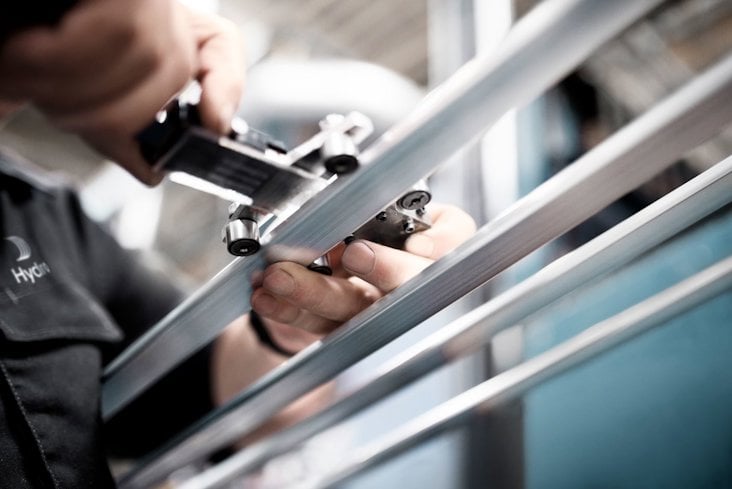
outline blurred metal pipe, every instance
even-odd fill
[[[317,122],[329,113],[346,114],[354,110],[365,114],[373,122],[376,134],[380,134],[402,119],[415,108],[425,95],[425,91],[413,82],[392,71],[380,66],[360,61],[345,59],[320,59],[298,60],[276,57],[260,62],[247,72],[247,88],[241,103],[239,113],[249,125],[274,135],[290,147],[301,142],[303,128],[317,127]]]
[[[673,162],[677,157],[719,131],[732,116],[732,55],[680,90],[650,112],[629,125],[516,203],[502,216],[489,223],[464,244],[354,318],[324,340],[307,349],[242,392],[227,405],[211,413],[144,461],[122,480],[122,487],[145,487],[176,469],[230,443],[254,429],[296,398],[339,374],[348,367],[488,280],[537,248],[572,228]]]
[[[728,257],[703,271],[620,313],[595,325],[561,344],[461,394],[358,450],[345,461],[334,461],[333,466],[338,468],[317,480],[298,485],[296,489],[330,489],[365,471],[441,434],[447,430],[459,426],[472,416],[483,414],[523,394],[536,385],[551,379],[619,345],[732,288],[732,257]]]
[[[299,423],[245,449],[182,484],[179,489],[199,489],[219,487],[259,467],[272,457],[285,453],[306,440],[391,394],[406,385],[450,362],[479,350],[489,343],[493,336],[596,277],[622,266],[715,211],[732,202],[732,156],[576,250],[555,261],[532,276],[491,301],[458,319],[397,357],[351,394],[326,409]]]
[[[226,325],[249,310],[249,274],[265,265],[265,260],[295,260],[307,265],[376,214],[387,203],[393,200],[405,189],[434,170],[445,158],[474,138],[509,109],[530,100],[577,65],[595,49],[658,4],[662,0],[552,0],[540,4],[517,24],[498,55],[471,61],[430,95],[412,114],[379,139],[362,154],[363,166],[350,178],[337,181],[271,232],[269,243],[255,257],[233,262],[120,355],[106,370],[102,396],[103,418],[108,419],[176,365],[215,338]],[[381,337],[383,343],[367,342],[366,346],[372,351],[389,339]],[[406,327],[389,335],[390,340],[405,331]]]

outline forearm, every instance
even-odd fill
[[[286,356],[279,354],[260,342],[250,325],[248,316],[242,316],[230,324],[219,337],[214,346],[211,373],[212,398],[216,405],[224,404],[261,377],[287,360]],[[332,396],[332,384],[327,384],[304,396],[281,411],[267,424],[241,441],[242,446],[255,439],[290,425],[320,409]],[[311,335],[303,337],[302,332],[286,326],[269,324],[270,331],[274,339],[282,344],[285,348],[296,351],[316,337]]]
[[[245,315],[230,323],[216,341],[213,352],[211,373],[212,397],[215,404],[219,405],[224,403],[233,397],[244,388],[283,362],[285,357],[261,345],[249,323],[249,318]]]

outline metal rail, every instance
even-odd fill
[[[555,347],[505,372],[498,375],[438,406],[403,426],[357,450],[346,461],[334,461],[335,470],[315,480],[298,485],[296,489],[329,489],[438,435],[465,422],[471,416],[481,415],[521,395],[530,389],[619,345],[732,288],[732,257],[728,257],[697,274],[634,306],[608,319],[597,324]]]
[[[518,202],[502,216],[482,228],[473,238],[371,307],[361,313],[324,341],[303,352],[244,391],[226,406],[212,413],[150,457],[122,481],[122,487],[144,487],[176,469],[230,443],[258,426],[281,408],[313,388],[332,378],[346,368],[488,280],[535,249],[578,224],[664,168],[682,154],[718,132],[732,117],[732,57],[729,57],[602,144]]]
[[[375,403],[438,368],[478,350],[488,344],[493,336],[596,277],[620,267],[719,209],[732,202],[732,156],[695,178],[586,244],[552,263],[508,291],[451,323],[397,357],[346,397],[320,412],[243,450],[185,482],[179,489],[202,489],[219,487],[259,467],[271,458],[291,450],[299,444]]]
[[[507,38],[500,53],[488,59],[474,59],[430,95],[414,112],[365,151],[361,158],[364,164],[353,176],[330,187],[272,231],[270,241],[256,258],[236,260],[118,357],[106,370],[102,396],[103,418],[108,419],[173,367],[213,339],[230,322],[250,309],[248,275],[264,266],[266,260],[293,260],[309,263],[365,222],[412,184],[432,172],[443,160],[479,134],[508,110],[532,99],[576,66],[594,50],[658,4],[661,0],[551,0],[540,4],[521,21]],[[373,350],[378,344],[369,343]]]

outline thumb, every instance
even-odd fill
[[[376,287],[383,293],[388,293],[420,272],[434,261],[429,259],[367,241],[363,240],[357,240],[347,246],[341,258],[341,264],[349,273],[370,283]]]

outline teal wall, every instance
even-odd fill
[[[527,487],[531,489],[612,488],[732,488],[732,295],[731,291],[536,389],[525,397],[525,459]],[[732,254],[732,207],[727,207],[704,222],[612,275],[604,277],[538,314],[526,324],[526,356],[532,356],[572,336],[582,330]]]

